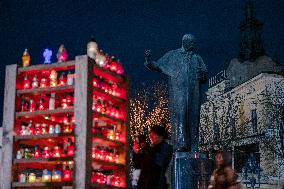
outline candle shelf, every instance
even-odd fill
[[[51,87],[41,88],[27,89],[23,89],[17,90],[17,95],[24,94],[44,94],[55,93],[72,92],[74,89],[74,85],[65,85],[63,86]]]
[[[112,140],[108,138],[104,137],[100,135],[95,134],[94,136],[93,134],[93,141],[94,143],[98,143],[100,144],[102,143],[108,145],[106,146],[114,147],[118,147],[123,146],[126,144],[124,143],[116,140]]]
[[[61,162],[72,161],[75,159],[72,157],[63,157],[61,158],[38,158],[22,159],[14,159],[13,162],[15,164],[22,164],[33,163],[52,164],[57,164]]]
[[[6,71],[13,74],[6,74],[4,112],[4,130],[10,131],[7,135],[12,142],[4,144],[6,149],[3,155],[3,166],[0,171],[5,170],[7,174],[0,188],[55,188],[64,188],[64,186],[75,188],[126,188],[128,166],[127,162],[127,109],[128,79],[122,75],[123,70],[120,63],[113,59],[108,59],[109,66],[102,67],[97,65],[96,61],[86,56],[77,56],[75,61],[60,62],[49,64],[20,67],[16,65],[7,66]],[[105,174],[109,179],[107,183],[93,183],[90,173],[94,171],[103,173],[111,171],[113,175]],[[94,153],[93,148],[101,150]],[[94,82],[94,78],[98,79],[98,83]],[[99,158],[100,152],[103,158]]]
[[[114,74],[116,73],[112,72],[111,71],[97,65],[94,60],[90,59],[88,60],[91,60],[89,61],[94,63],[94,66],[93,71],[94,75],[101,76],[108,79],[118,83],[122,83],[126,81],[126,77],[125,77],[122,75]]]
[[[60,115],[68,113],[72,113],[74,112],[74,108],[58,108],[54,110],[40,110],[32,112],[27,112],[29,111],[23,112],[16,112],[16,117],[33,117],[37,116],[52,115],[56,115],[54,114]]]
[[[98,116],[101,120],[112,123],[118,123],[116,122],[121,123],[125,123],[125,120],[119,119],[116,118],[108,115],[104,114],[94,111],[93,114],[94,112],[94,118],[98,118]]]
[[[66,133],[54,134],[50,134],[34,135],[30,135],[20,136],[18,135],[14,136],[14,140],[16,141],[23,140],[37,140],[42,139],[44,140],[50,138],[58,138],[69,137],[74,136],[74,135],[73,131],[72,133]]]
[[[92,159],[92,161],[98,163],[102,165],[109,166],[117,168],[124,168],[127,166],[125,164],[121,164],[112,162],[105,161],[97,159]]]
[[[99,88],[94,88],[94,95],[101,96],[105,99],[112,101],[114,103],[125,103],[126,100],[123,98],[111,95],[112,94],[107,93],[101,89]]]
[[[66,186],[72,186],[73,184],[73,182],[43,182],[27,183],[13,182],[12,185],[13,188],[30,187],[45,187],[52,188]]]
[[[70,70],[75,69],[75,61],[69,61],[60,63],[47,64],[35,65],[27,67],[19,67],[18,70],[18,74],[22,74],[23,72],[30,73],[38,73],[44,71],[48,71],[53,70],[53,69],[57,71],[60,70],[62,71],[67,70],[67,71]]]
[[[117,187],[104,184],[93,183],[92,186],[92,188],[99,188],[114,189],[124,189],[124,187]]]

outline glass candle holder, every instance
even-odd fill
[[[92,149],[92,158],[97,159],[99,159],[98,155],[99,157],[99,150],[95,147],[93,148]]]
[[[112,61],[109,68],[111,71],[116,72],[117,70],[117,66],[118,68],[117,62],[113,61]]]
[[[73,102],[73,97],[71,95],[67,95],[66,97],[66,101],[68,105],[68,106],[72,106]]]
[[[66,166],[66,167],[63,171],[63,179],[62,180],[66,182],[72,181],[72,170],[68,167],[70,166]]]
[[[104,151],[106,150],[101,150],[100,153],[99,159],[105,161],[107,161],[108,152]]]
[[[112,130],[108,130],[107,134],[107,138],[111,139],[109,140],[114,140],[114,131]]]
[[[36,104],[34,100],[32,99],[30,99],[29,104],[29,110],[30,112],[34,112],[36,109]]]
[[[60,158],[61,156],[61,150],[59,146],[55,146],[53,150],[52,157],[55,158]]]
[[[98,54],[99,48],[98,50],[98,46],[94,39],[92,39],[87,45],[87,54],[90,58],[95,59],[97,54]]]
[[[66,85],[67,81],[66,75],[63,73],[62,73],[59,78],[59,83],[58,84],[59,86],[63,86]]]
[[[56,87],[57,85],[57,80],[50,80],[50,86],[52,87]]]
[[[56,134],[60,134],[61,132],[61,126],[58,124],[56,124],[55,127],[55,132]]]
[[[61,171],[57,170],[56,170],[52,172],[52,182],[61,182],[62,178],[62,174]]]
[[[124,69],[123,69],[122,65],[119,64],[117,68],[116,73],[120,75],[124,73]]]
[[[55,93],[52,93],[49,100],[49,110],[54,110],[55,108]]]
[[[58,74],[56,70],[51,70],[49,78],[51,79],[49,80],[57,80],[57,78]]]
[[[61,101],[61,106],[63,109],[68,108],[68,104],[66,98],[63,98]]]
[[[22,125],[21,126],[20,135],[25,136],[25,135],[29,135],[29,133],[27,127],[28,126]]]
[[[26,181],[26,175],[23,173],[21,173],[18,177],[18,181],[21,183],[25,183]]]
[[[101,173],[96,173],[98,174],[97,177],[97,183],[102,184],[106,184],[107,178],[105,177],[107,176]]]
[[[61,45],[59,48],[57,55],[58,62],[63,62],[67,61],[68,56],[67,51],[64,46],[65,45]]]
[[[112,178],[111,185],[114,186],[119,187],[121,184],[121,180],[119,176],[115,176]]]
[[[119,156],[117,152],[116,151],[113,155],[114,162],[116,163],[120,163]]]
[[[28,104],[25,100],[21,100],[21,112],[29,111],[28,110]]]
[[[32,88],[38,88],[39,86],[39,82],[37,76],[35,75],[32,80]]]
[[[27,129],[28,135],[32,135],[35,134],[35,128],[33,124],[32,125],[32,121],[30,121],[29,126],[28,124]]]
[[[67,156],[71,157],[74,156],[74,145],[71,143],[67,148]]]
[[[105,107],[105,114],[110,115],[111,115],[111,106],[107,105]]]
[[[109,107],[110,111],[110,114],[109,115],[113,117],[115,117],[115,116],[117,112],[115,108],[111,107]]]
[[[48,85],[48,80],[45,78],[41,78],[40,85],[41,88],[46,88]]]
[[[44,123],[41,125],[42,129],[42,134],[48,134],[47,124]]]
[[[96,173],[93,171],[91,175],[91,182],[94,183],[96,182]]]
[[[67,125],[69,125],[69,118],[70,117],[67,116],[63,117],[63,118],[62,122]]]
[[[24,154],[23,158],[26,159],[30,158],[29,157],[29,153],[28,155],[29,152],[29,149],[27,148],[24,149]]]
[[[16,155],[16,159],[22,159],[23,156],[22,155],[21,150],[18,150]]]
[[[52,51],[48,49],[45,49],[43,53],[44,60],[44,64],[50,64],[51,63]]]
[[[105,157],[106,161],[113,162],[113,158],[112,154],[108,153],[107,152],[106,159]]]
[[[36,125],[35,123],[35,135],[41,135],[42,134],[42,130],[41,125],[37,123]]]
[[[36,158],[40,158],[41,156],[40,150],[38,146],[36,146],[35,149],[33,157]]]
[[[106,176],[104,174],[96,172],[93,172],[91,177],[91,181],[95,183],[104,184],[106,184],[107,180]]]
[[[71,127],[69,126],[71,125],[64,125],[64,127],[63,132],[66,133],[71,133],[72,131]]]
[[[53,125],[49,125],[49,134],[54,134],[55,130]]]
[[[118,140],[118,142],[121,138],[121,133],[117,132],[115,134],[115,140]]]
[[[98,103],[96,104],[95,105],[95,110],[100,113],[104,113],[102,104]]]
[[[42,182],[51,182],[51,172],[46,169],[44,169],[42,175]]]
[[[49,117],[50,121],[54,122],[58,122],[58,117],[54,116],[51,116]]]
[[[51,156],[50,150],[49,147],[44,147],[44,149],[42,153],[42,157],[45,158],[50,158]]]
[[[23,89],[29,89],[30,87],[31,82],[30,81],[28,78],[27,74],[24,78],[23,83]]]
[[[36,182],[36,175],[34,173],[30,173],[28,177],[28,181],[29,183],[33,183]]]
[[[25,49],[25,50],[22,56],[22,66],[25,67],[29,66],[30,64],[30,56],[28,50],[29,49]]]
[[[50,78],[49,76],[50,80],[50,86],[52,87],[56,87],[57,85],[57,72],[54,70],[52,70],[50,74]]]
[[[44,110],[45,108],[44,104],[44,100],[41,98],[39,102],[38,110],[39,109],[40,110]]]
[[[69,85],[73,85],[74,83],[74,74],[70,74],[72,73],[70,71],[67,75],[67,84]]]
[[[71,118],[71,123],[74,124],[75,122],[75,117],[73,115]]]
[[[94,87],[98,88],[99,86],[99,80],[96,78],[94,78],[93,81],[93,87]]]

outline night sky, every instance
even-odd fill
[[[43,63],[42,53],[44,48],[51,48],[56,55],[60,43],[64,44],[69,54],[69,59],[74,59],[76,55],[86,54],[86,46],[91,36],[95,37],[100,47],[106,52],[120,59],[132,84],[132,88],[138,88],[154,80],[164,79],[161,74],[150,72],[143,66],[145,49],[152,49],[153,59],[159,58],[168,51],[180,47],[183,34],[191,33],[196,36],[198,44],[197,52],[202,56],[209,69],[209,76],[212,76],[225,67],[225,61],[237,56],[239,47],[239,24],[244,18],[244,0],[180,0],[176,1],[160,0],[109,0],[71,1],[21,0],[0,0],[0,35],[1,81],[4,81],[5,66],[11,64],[21,64],[21,57],[24,49],[28,47],[31,57],[31,64],[39,64]],[[284,61],[284,21],[284,0],[257,0],[256,9],[257,18],[264,23],[263,34],[263,41],[267,54],[273,58],[277,53],[279,62]],[[0,82],[0,107],[2,111],[4,82]],[[55,55],[52,61],[55,62]]]

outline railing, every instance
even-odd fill
[[[209,79],[209,88],[219,83],[227,78],[226,71],[227,70],[223,70],[221,71],[214,76]]]

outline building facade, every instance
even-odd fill
[[[255,159],[256,163],[261,169],[261,181],[267,188],[284,184],[283,136],[284,118],[284,80],[283,75],[271,72],[269,73],[261,73],[236,86],[234,78],[225,76],[223,80],[210,88],[207,93],[207,100],[201,105],[200,124],[200,150],[206,152],[212,153],[217,150],[225,149],[232,152],[232,162],[233,166],[239,174],[241,181],[246,182],[244,175],[244,170],[247,163],[252,157]],[[259,57],[262,59],[265,57]],[[231,70],[227,70],[229,73]]]
[[[209,79],[209,88],[206,94],[207,98],[201,106],[199,136],[199,147],[200,151],[209,153],[212,158],[216,150],[226,150],[231,152],[232,161],[232,165],[238,174],[239,178],[246,187],[253,188],[257,187],[264,188],[283,188],[284,184],[284,104],[284,82],[283,67],[266,55],[261,40],[261,35],[262,23],[256,19],[253,0],[247,0],[245,7],[245,18],[240,27],[240,49],[238,57],[231,60],[226,70],[220,72],[215,76]]]

